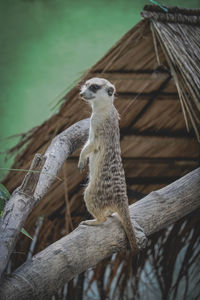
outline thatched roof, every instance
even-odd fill
[[[200,27],[200,10],[193,10],[179,9],[176,7],[167,9],[169,13],[167,13],[158,7],[146,6],[144,12],[142,13],[143,17],[151,20],[152,30],[155,46],[157,49],[156,40],[158,39],[168,63],[176,85],[185,119],[188,130],[190,121],[200,142],[199,128],[200,120],[200,62],[200,49],[199,45]],[[159,62],[159,55],[156,50],[158,62]]]
[[[200,53],[199,41],[200,31],[200,10],[184,10],[176,8],[170,8],[168,14],[154,6],[147,6],[143,13],[144,20],[142,20],[122,37],[104,57],[86,73],[81,82],[92,77],[103,77],[115,84],[117,91],[115,103],[121,117],[120,125],[121,131],[121,145],[123,161],[126,175],[129,200],[132,202],[137,200],[153,190],[161,188],[199,166],[200,148],[196,135],[199,129],[200,93],[200,65],[199,61]],[[34,226],[38,216],[45,216],[44,222],[38,240],[36,248],[37,252],[66,234],[66,199],[66,193],[68,198],[73,227],[76,227],[83,218],[88,218],[88,214],[85,208],[82,195],[86,174],[80,174],[77,167],[79,153],[77,151],[66,163],[58,176],[65,179],[61,182],[56,180],[47,195],[32,212],[24,226],[30,233],[34,233]],[[35,129],[21,142],[28,144],[15,160],[14,168],[28,169],[35,153],[44,153],[53,137],[76,122],[90,116],[90,108],[79,98],[79,85],[75,85],[65,96],[60,111]],[[21,184],[24,173],[10,172],[4,181],[7,188],[11,191]],[[17,251],[27,252],[30,241],[22,235],[17,247]],[[195,128],[187,132],[185,120]],[[14,259],[19,261],[24,259],[23,255],[18,254]]]

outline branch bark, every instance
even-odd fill
[[[89,119],[85,119],[73,125],[58,135],[53,139],[44,156],[37,154],[36,155],[30,168],[31,171],[27,174],[21,186],[14,191],[4,209],[3,215],[0,221],[0,277],[1,277],[8,263],[11,253],[12,253],[16,243],[17,237],[26,219],[33,208],[41,199],[45,195],[53,181],[55,180],[56,176],[65,160],[77,149],[83,145],[87,139],[89,127]],[[32,170],[38,170],[42,173],[33,173]]]
[[[125,250],[128,244],[124,231],[116,215],[107,219],[105,223],[100,226],[91,227],[81,225],[70,234],[61,239],[33,257],[31,262],[26,262],[12,274],[10,278],[5,278],[0,287],[0,298],[8,300],[21,299],[47,299],[72,278],[85,270],[94,266],[101,260],[111,255],[115,252]],[[130,213],[132,222],[136,221],[148,236],[171,224],[191,212],[200,207],[200,167],[166,187],[157,191],[151,193],[146,197],[134,204],[130,206]],[[145,238],[138,226],[136,229],[137,241],[141,248],[145,243]]]
[[[25,177],[20,187],[15,190],[6,205],[3,215],[1,219],[0,228],[0,276],[2,275],[8,263],[9,259],[14,247],[19,233],[30,211],[33,207],[35,203],[34,194],[35,188],[37,184],[40,172],[45,162],[45,158],[37,153],[34,158],[29,171]]]
[[[79,148],[83,146],[86,141],[88,137],[89,129],[89,119],[85,119],[76,123],[55,137],[52,141],[50,145],[45,153],[46,161],[37,185],[34,196],[38,202],[44,196],[55,179],[60,169],[67,158],[75,151]]]

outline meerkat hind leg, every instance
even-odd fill
[[[95,226],[100,225],[104,222],[106,221],[106,217],[103,217],[99,218],[91,220],[82,221],[81,224],[82,225],[86,225]]]

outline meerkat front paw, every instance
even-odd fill
[[[79,171],[82,172],[86,166],[87,164],[87,159],[83,160],[79,160],[78,167]]]
[[[94,226],[96,226],[101,225],[106,219],[104,221],[104,218],[102,222],[102,220],[91,219],[93,220],[89,220],[83,221],[79,224],[81,225]]]

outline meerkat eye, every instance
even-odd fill
[[[92,84],[89,88],[89,90],[95,93],[102,87],[96,84]]]

